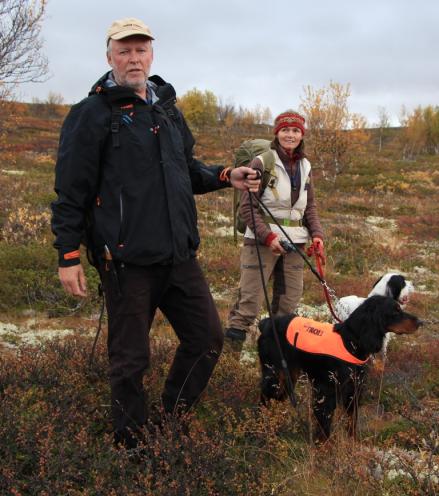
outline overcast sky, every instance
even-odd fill
[[[50,63],[51,77],[46,83],[21,86],[20,98],[28,102],[34,97],[45,99],[50,91],[62,94],[67,103],[77,102],[85,96],[93,82],[107,70],[105,55],[106,30],[113,20],[125,17],[138,17],[149,25],[156,39],[154,43],[155,57],[152,71],[172,83],[180,95],[193,88],[211,90],[225,101],[252,108],[258,104],[270,107],[274,116],[286,108],[298,108],[305,84],[317,88],[329,85],[330,81],[351,85],[350,110],[364,115],[371,124],[378,120],[378,107],[385,107],[396,125],[402,104],[410,110],[419,105],[439,105],[439,0],[332,0],[162,0],[153,2],[144,0],[49,0],[47,15],[43,28],[45,51]]]

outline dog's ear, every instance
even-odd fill
[[[343,337],[351,342],[358,349],[368,354],[372,353],[376,353],[381,350],[386,330],[386,303],[390,300],[393,302],[390,298],[376,295],[368,298],[356,309],[344,323]]]
[[[390,278],[387,284],[386,291],[386,295],[396,300],[398,300],[400,296],[401,292],[405,285],[405,280],[404,276],[397,274],[393,274]]]

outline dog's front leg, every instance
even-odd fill
[[[268,406],[270,400],[273,399],[280,401],[284,400],[286,398],[283,373],[278,371],[274,365],[263,363],[261,365],[262,378],[261,383],[261,391],[260,400],[262,405]]]
[[[347,425],[348,435],[351,437],[356,441],[357,439],[357,433],[358,409],[358,405],[357,405],[351,410],[353,411],[348,411],[348,427]]]
[[[336,405],[336,400],[334,392],[321,385],[314,383],[313,386],[313,409],[316,425],[314,432],[314,441],[318,444],[323,444],[328,440],[330,436],[332,420]]]
[[[348,418],[347,431],[349,436],[356,439],[357,433],[358,410],[359,406],[359,394],[355,387],[352,393],[343,398],[345,412],[347,413]]]
[[[294,391],[297,380],[300,374],[300,370],[295,368],[290,368],[289,372],[290,376],[290,381],[288,381],[283,370],[278,371],[275,367],[264,365],[262,368],[262,376],[260,401],[263,406],[268,406],[271,399],[279,401],[285,401],[289,395],[294,395]]]
[[[348,416],[348,424],[347,428],[349,436],[355,438],[356,440],[357,434],[358,414],[360,401],[364,382],[364,368],[358,370],[351,369],[349,380],[347,380],[342,389],[343,405],[344,409]]]

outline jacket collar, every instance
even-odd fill
[[[114,82],[111,71],[108,71],[96,81],[89,92],[89,96],[96,94],[105,94],[112,102],[129,99],[137,99],[141,101],[144,101],[130,88],[118,85]],[[154,94],[152,102],[153,104],[158,103],[163,106],[169,103],[175,103],[176,99],[176,93],[172,85],[164,81],[160,76],[154,75],[148,79],[147,84]]]

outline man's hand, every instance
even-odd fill
[[[85,297],[87,296],[87,288],[86,279],[82,265],[78,264],[70,267],[59,267],[58,272],[60,280],[66,292],[74,296]]]
[[[251,168],[242,166],[244,167],[238,167],[233,169],[230,174],[230,181],[231,185],[237,189],[242,190],[248,190],[252,192],[258,192],[261,180],[260,177],[261,176],[260,172]]]

